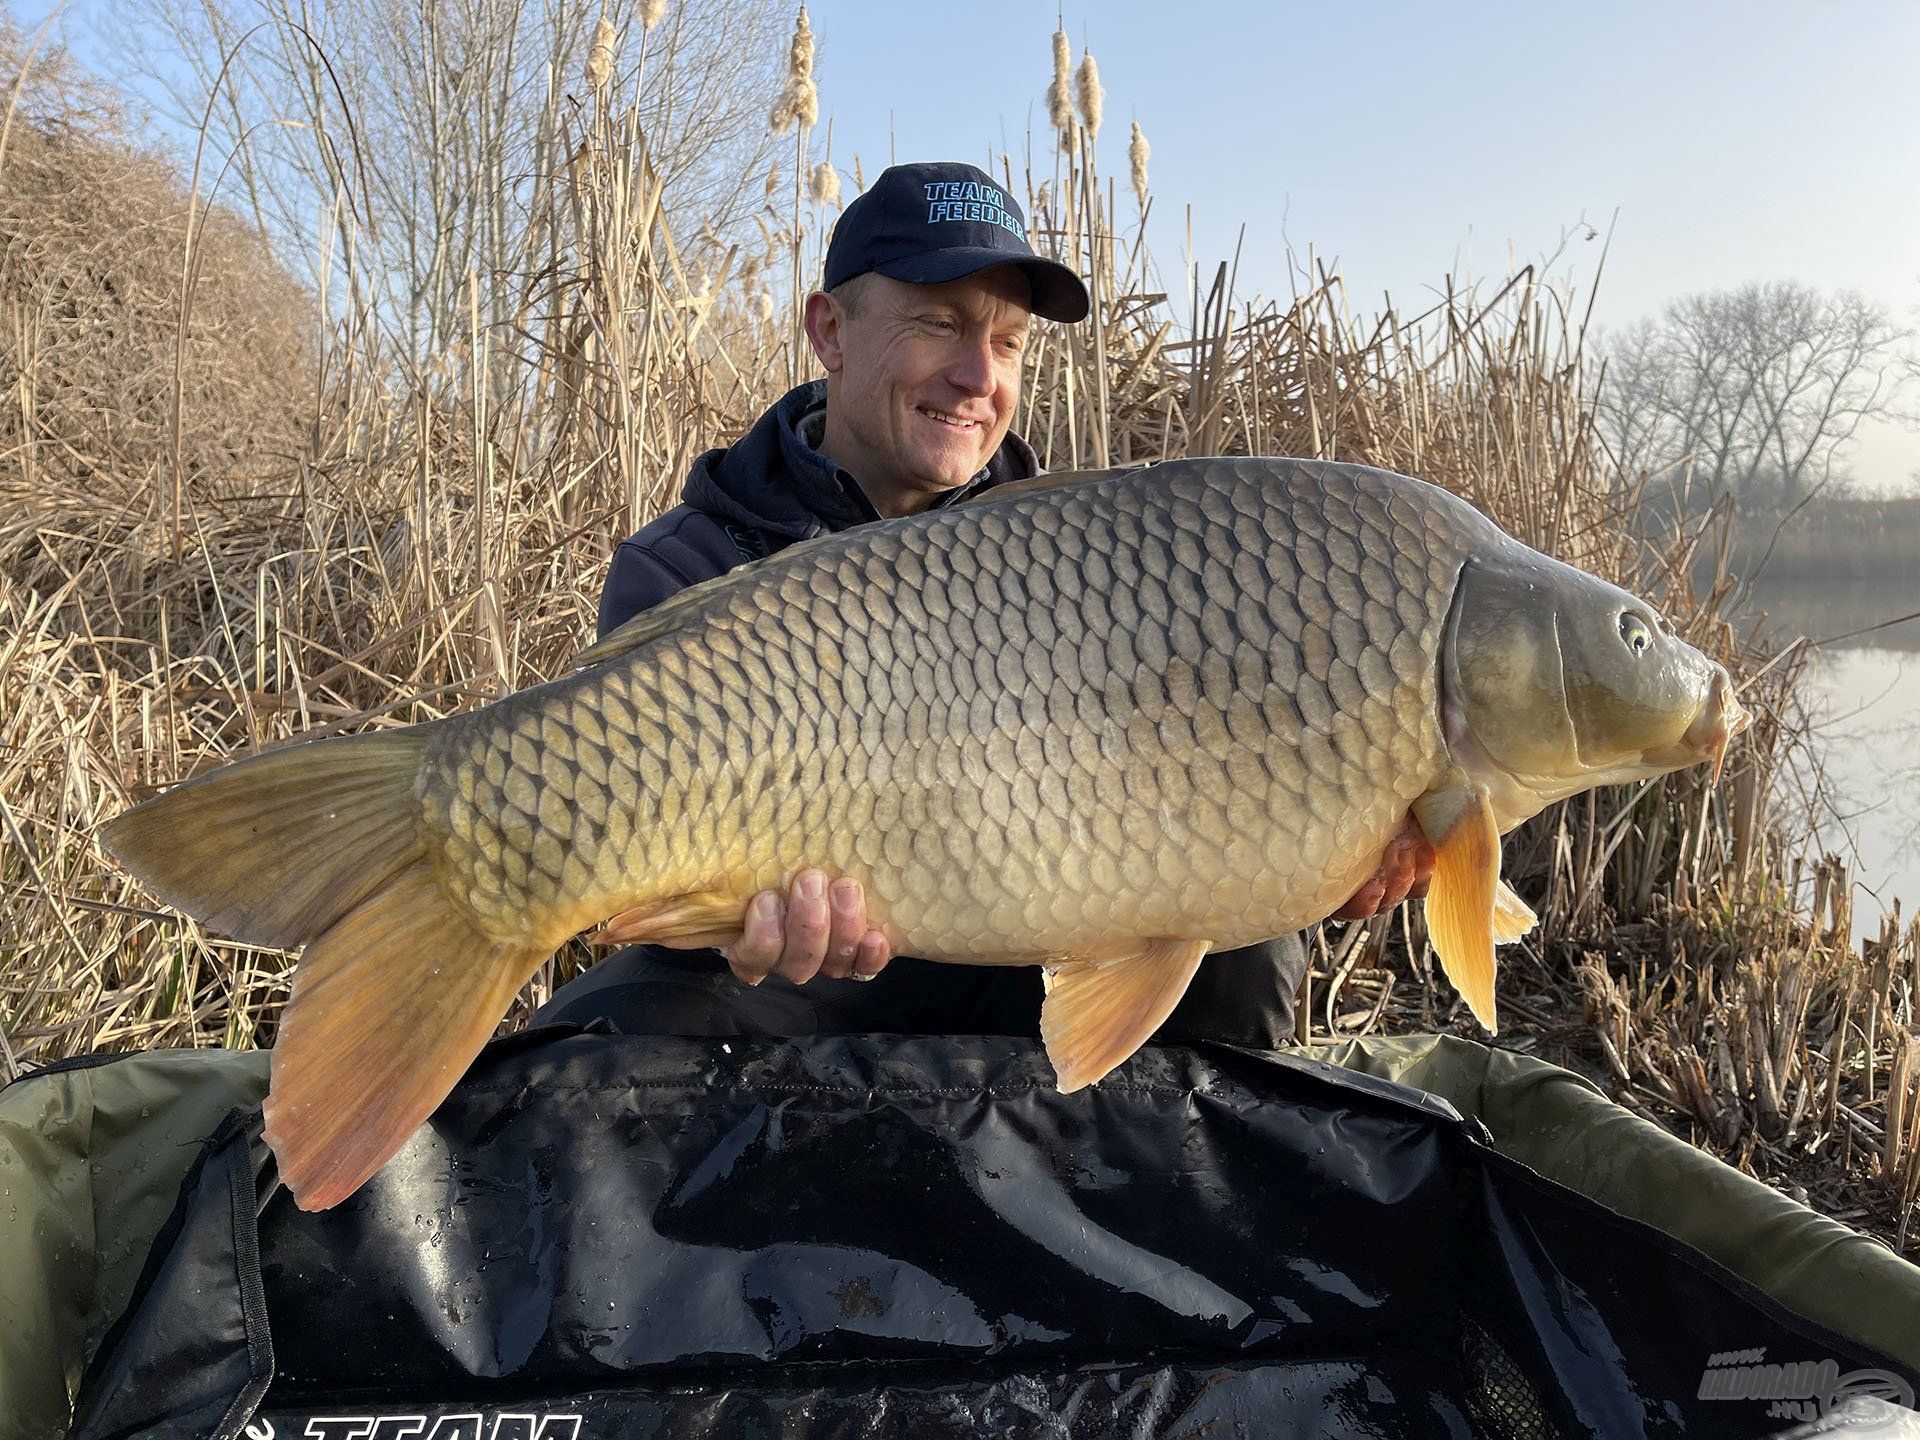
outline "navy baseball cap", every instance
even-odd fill
[[[1028,242],[1024,213],[1016,200],[979,168],[959,163],[927,163],[890,166],[839,217],[826,255],[822,288],[829,290],[869,270],[910,284],[939,285],[998,265],[1019,264],[1030,280],[1033,314],[1068,323],[1084,320],[1090,311],[1089,291],[1069,267],[1036,255]]]

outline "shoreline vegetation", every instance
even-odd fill
[[[0,31],[0,70],[16,103],[0,136],[0,1037],[0,1080],[87,1050],[270,1043],[291,957],[230,942],[162,909],[105,859],[93,838],[102,822],[160,786],[291,737],[426,721],[559,674],[588,637],[611,546],[674,498],[691,457],[732,437],[809,365],[794,321],[843,188],[859,189],[862,166],[833,164],[811,74],[812,34],[795,35],[774,110],[778,147],[755,223],[720,233],[674,206],[637,115],[636,87],[671,84],[674,62],[641,53],[668,8],[648,0],[623,32],[604,25],[546,117],[560,162],[516,193],[547,255],[537,274],[468,275],[465,329],[421,352],[396,339],[393,317],[355,302],[359,198],[343,183],[326,286],[302,286],[252,224],[216,205],[63,59]],[[1502,953],[1500,1043],[1583,1070],[1626,1107],[1911,1255],[1920,1172],[1920,939],[1896,909],[1859,952],[1849,946],[1851,890],[1844,861],[1800,852],[1814,795],[1788,785],[1807,735],[1797,698],[1805,652],[1754,637],[1726,510],[1663,516],[1596,438],[1583,303],[1527,267],[1493,284],[1454,284],[1418,312],[1363,307],[1325,263],[1303,265],[1287,299],[1243,295],[1232,260],[1167,279],[1146,244],[1147,145],[1136,127],[1127,186],[1098,169],[1101,85],[1089,58],[1073,80],[1062,34],[1046,131],[987,168],[1026,201],[1034,242],[1091,277],[1097,320],[1039,334],[1017,426],[1055,471],[1188,454],[1265,452],[1362,462],[1416,475],[1463,493],[1523,540],[1648,595],[1690,640],[1732,668],[1757,719],[1716,788],[1695,771],[1558,805],[1506,841],[1506,875],[1542,916],[1538,934]],[[1321,933],[1301,1029],[1315,1041],[1405,1029],[1482,1036],[1431,963],[1418,907]],[[536,978],[510,1025],[593,956],[576,942]],[[1856,512],[1836,510],[1803,553],[1822,556]]]
[[[1784,514],[1761,512],[1741,516],[1734,528],[1730,567],[1738,573],[1778,587],[1824,584],[1841,587],[1876,581],[1905,582],[1905,588],[1883,594],[1887,605],[1895,605],[1904,596],[1914,601],[1904,609],[1920,608],[1920,589],[1911,585],[1915,557],[1920,554],[1920,496],[1884,498],[1845,497],[1814,499],[1798,510]]]

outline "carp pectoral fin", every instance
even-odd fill
[[[265,1139],[278,1159],[279,1173],[302,1210],[322,1210],[348,1197],[393,1155],[444,1099],[493,1032],[515,995],[552,948],[501,943],[479,933],[449,899],[424,860],[412,863],[308,946],[301,958],[270,1060],[271,1085],[265,1104]]]
[[[1046,994],[1040,1017],[1041,1032],[1061,1093],[1071,1093],[1097,1081],[1130,1056],[1165,1021],[1182,997],[1209,946],[1207,941],[1157,940],[1138,953],[1101,960],[1080,960],[1046,971]]]
[[[1428,930],[1446,973],[1488,1033],[1497,1033],[1494,985],[1495,971],[1494,948],[1496,899],[1499,888],[1500,837],[1486,792],[1476,787],[1462,786],[1421,796],[1412,806],[1416,817],[1436,851],[1436,863],[1425,905]]]
[[[1537,923],[1538,916],[1503,880],[1497,884],[1491,930],[1495,944],[1517,941],[1531,931]]]
[[[724,948],[740,938],[743,932],[746,898],[729,892],[711,891],[686,893],[650,901],[614,916],[584,938],[591,944],[653,943],[674,948]]]

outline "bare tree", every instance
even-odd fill
[[[333,302],[385,331],[398,358],[423,363],[484,325],[491,345],[511,350],[565,248],[572,217],[564,199],[570,117],[585,99],[584,65],[603,13],[622,38],[617,86],[634,98],[651,161],[678,214],[705,215],[714,235],[732,234],[757,206],[771,143],[765,116],[783,78],[784,0],[675,0],[650,30],[640,16],[660,17],[663,6],[638,0],[464,0],[136,0],[143,22],[135,39],[149,79],[165,88],[182,122],[197,127],[206,114],[211,152],[225,160],[227,201],[250,211],[262,232],[329,286]]]
[[[1825,294],[1794,282],[1774,282],[1685,297],[1669,304],[1659,317],[1633,325],[1605,341],[1606,370],[1599,394],[1601,431],[1627,470],[1655,472],[1689,462],[1711,498],[1728,491],[1790,505],[1833,476],[1835,464],[1864,419],[1887,412],[1897,380],[1887,366],[1902,335],[1885,309],[1850,291]]]

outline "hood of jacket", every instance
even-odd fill
[[[809,538],[881,518],[853,476],[811,446],[803,435],[816,433],[825,413],[827,382],[816,379],[791,390],[764,413],[752,428],[733,445],[704,453],[693,463],[682,496],[683,503],[734,524],[749,526],[792,539]],[[1039,466],[1033,449],[1010,431],[979,476],[937,498],[932,509],[953,503],[994,485],[1039,474]]]

